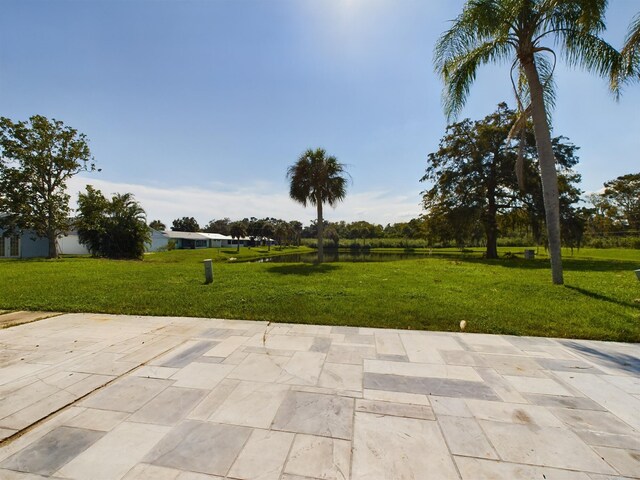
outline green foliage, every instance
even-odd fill
[[[640,173],[630,174],[620,176],[613,180],[604,183],[605,189],[602,195],[616,211],[616,217],[621,218],[629,229],[640,232]]]
[[[326,203],[333,207],[345,199],[347,182],[345,166],[337,161],[334,156],[326,156],[325,150],[319,148],[315,150],[309,149],[302,154],[294,165],[290,166],[287,171],[287,176],[290,182],[290,197],[304,206],[308,204],[315,205]]]
[[[198,223],[194,217],[183,217],[178,219],[173,220],[171,230],[175,231],[188,232],[197,232],[201,230]]]
[[[229,231],[230,229],[230,235],[234,238],[238,240],[237,247],[237,252],[241,251],[240,250],[240,242],[239,240],[247,235],[247,231],[245,226],[243,222],[235,222],[230,225]]]
[[[202,231],[208,233],[217,233],[223,235],[230,235],[230,229],[231,219],[227,218],[217,220],[213,219],[204,227]]]
[[[323,214],[323,204],[328,204],[333,207],[346,198],[347,174],[344,165],[338,162],[334,156],[327,156],[324,149],[319,148],[315,150],[310,149],[304,152],[295,163],[288,168],[287,174],[290,184],[290,197],[304,206],[308,204],[315,205],[317,209],[317,232],[319,260],[321,263],[323,256],[323,229],[324,225]]]
[[[612,83],[620,86],[626,83],[640,80],[640,13],[633,18],[629,27],[624,46],[621,51],[622,59],[622,63],[620,69],[612,71]]]
[[[497,258],[497,247],[500,231],[509,229],[507,225],[500,225],[500,218],[517,210],[523,211],[538,244],[542,241],[545,213],[541,178],[538,167],[535,140],[532,135],[518,140],[518,145],[510,147],[507,140],[511,127],[518,116],[502,102],[494,113],[478,121],[465,120],[449,125],[445,136],[441,139],[438,151],[430,154],[425,174],[420,181],[431,183],[431,188],[423,192],[423,205],[426,211],[426,236],[432,245],[454,243],[460,246],[477,244],[479,235],[484,235],[487,248],[486,253],[487,258]],[[579,199],[580,191],[574,185],[580,181],[580,177],[573,169],[579,160],[576,154],[578,148],[562,137],[551,139],[557,164],[560,193],[560,208],[566,241],[573,243],[580,233],[580,225],[572,207]],[[519,151],[521,156],[523,176],[519,183],[515,172]]]
[[[459,16],[455,19],[451,28],[440,37],[434,50],[434,63],[444,82],[445,88],[443,93],[445,109],[450,116],[458,115],[465,103],[480,66],[492,63],[511,63],[519,75],[516,89],[525,108],[530,103],[528,79],[524,73],[525,64],[534,63],[540,71],[548,107],[552,106],[554,96],[552,76],[555,65],[556,54],[553,49],[559,47],[569,65],[580,67],[606,78],[620,69],[622,59],[619,52],[598,36],[605,29],[604,16],[607,4],[607,0],[568,0],[560,2],[541,0],[520,1],[506,0],[468,0]],[[618,88],[613,80],[610,85],[613,90]]]
[[[150,241],[150,230],[146,223],[145,212],[130,193],[114,195],[110,201],[98,190],[87,184],[87,193],[80,193],[78,201],[79,213],[77,220],[78,233],[80,242],[87,246],[92,255],[114,259],[142,259],[145,251],[145,244]]]
[[[50,120],[43,116],[35,115],[28,120],[15,122],[5,117],[0,117],[0,211],[7,215],[1,219],[4,229],[13,230],[32,230],[42,237],[49,238],[49,257],[57,257],[56,243],[57,237],[69,230],[69,196],[66,192],[67,182],[72,176],[84,170],[95,170],[86,136],[54,119]]]
[[[149,223],[149,227],[154,230],[159,231],[164,231],[166,230],[166,226],[162,221],[158,220],[154,220]]]

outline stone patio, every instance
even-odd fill
[[[141,317],[89,314],[68,314],[0,330],[0,479],[236,479],[287,480],[317,479],[608,480],[640,477],[640,345],[455,333],[443,333],[206,319]]]

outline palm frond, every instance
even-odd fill
[[[640,81],[640,13],[638,13],[631,22],[628,32],[625,39],[625,43],[621,51],[621,55],[622,59],[619,71],[613,73],[611,77],[612,84],[619,86],[630,81]]]
[[[475,80],[478,68],[482,65],[493,62],[502,62],[508,59],[512,51],[512,47],[508,40],[502,37],[495,40],[481,44],[463,54],[451,59],[444,64],[441,73],[444,81],[443,102],[445,112],[449,118],[455,118],[466,102],[471,86]]]

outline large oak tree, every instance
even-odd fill
[[[82,170],[95,170],[87,140],[85,135],[55,119],[50,120],[40,115],[34,115],[27,121],[13,121],[8,118],[0,117],[0,213],[4,214],[0,219],[3,228],[12,232],[30,230],[49,241],[49,258],[57,258],[57,238],[70,229],[70,215],[69,196],[67,192],[67,181]]]

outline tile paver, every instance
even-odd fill
[[[215,319],[136,317],[96,314],[67,314],[0,330],[0,478],[129,479],[214,480],[389,479],[528,480],[534,478],[561,480],[603,480],[640,478],[640,345],[541,338],[283,324]]]

